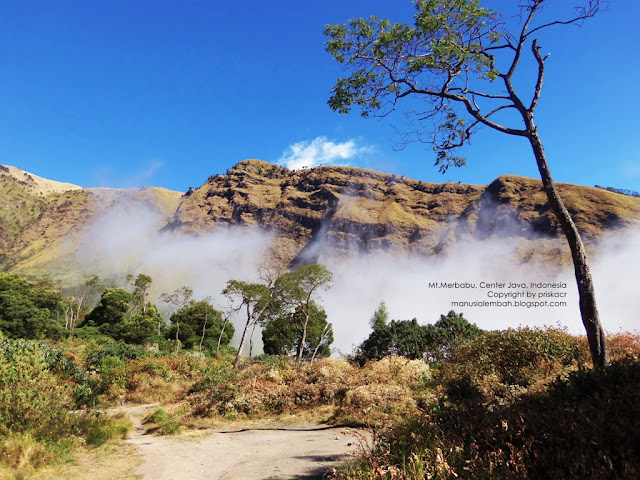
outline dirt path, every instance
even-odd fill
[[[269,425],[271,429],[260,428],[228,431],[210,430],[173,437],[162,437],[145,434],[139,420],[154,410],[155,404],[126,410],[135,422],[136,430],[129,441],[138,447],[144,458],[142,465],[135,471],[146,480],[197,480],[201,479],[222,480],[251,480],[320,478],[337,463],[350,457],[358,448],[359,442],[354,430],[343,428],[324,428],[317,425]]]

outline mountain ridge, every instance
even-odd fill
[[[74,251],[89,227],[118,205],[138,202],[158,213],[157,231],[200,235],[225,226],[261,228],[275,236],[271,254],[282,262],[294,265],[321,260],[326,257],[385,251],[426,256],[445,254],[451,246],[466,238],[488,241],[493,238],[515,238],[529,243],[523,258],[567,258],[559,226],[548,206],[540,180],[504,174],[486,186],[451,183],[430,183],[373,170],[339,166],[325,166],[295,171],[259,160],[243,160],[221,175],[212,175],[199,187],[184,193],[156,187],[141,189],[90,189],[48,180],[46,193],[12,174],[9,167],[0,168],[0,225],[1,269],[8,271],[48,271],[58,262],[73,264]],[[600,189],[569,184],[558,184],[558,188],[586,241],[593,244],[603,232],[640,224],[640,200]],[[42,178],[19,170],[35,180]]]

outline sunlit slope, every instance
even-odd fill
[[[132,201],[142,203],[160,212],[167,219],[176,212],[182,193],[155,187],[143,189],[83,189],[77,186],[44,179],[16,168],[3,166],[0,170],[0,240],[2,269],[6,271],[20,271],[33,274],[55,274],[61,276],[77,269],[74,253],[87,230],[101,215],[118,205]]]
[[[157,231],[198,235],[225,226],[259,226],[275,238],[271,254],[284,262],[303,263],[365,252],[384,251],[430,256],[447,254],[453,246],[469,239],[491,242],[496,239],[513,238],[517,243],[518,261],[537,260],[568,261],[568,251],[557,222],[549,208],[540,180],[508,175],[500,177],[487,186],[423,182],[371,170],[348,167],[330,166],[294,171],[258,160],[245,160],[221,175],[213,175],[200,187],[185,194],[156,187],[141,189],[84,189],[71,185],[48,181],[24,172],[18,176],[10,170],[0,171],[0,242],[3,270],[60,275],[78,268],[74,253],[87,232],[107,211],[133,204],[158,212]],[[560,183],[558,188],[586,241],[592,246],[605,232],[640,224],[640,200],[600,189]]]
[[[329,251],[332,255],[381,250],[408,252],[423,255],[439,255],[454,243],[467,238],[486,239],[510,237],[523,240],[530,250],[538,245],[563,250],[560,229],[549,207],[540,180],[508,175],[498,178],[488,186],[428,183],[365,169],[331,166],[295,171],[257,160],[248,160],[240,163],[223,175],[211,176],[207,182],[184,199],[168,227],[198,233],[205,232],[219,225],[258,225],[277,232],[276,254],[286,260],[314,261]],[[596,239],[602,232],[638,224],[640,220],[640,200],[600,189],[559,183],[558,187],[578,226],[588,240]]]

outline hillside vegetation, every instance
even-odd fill
[[[163,402],[144,423],[148,434],[173,435],[183,430],[242,420],[301,418],[333,424],[371,427],[376,443],[362,450],[362,458],[334,472],[335,479],[507,478],[635,478],[640,469],[636,448],[638,424],[635,408],[640,380],[640,338],[628,334],[611,336],[613,365],[598,373],[589,369],[586,341],[557,330],[516,330],[484,333],[455,347],[446,358],[429,362],[389,356],[360,365],[343,360],[327,359],[296,367],[287,358],[263,356],[242,362],[239,369],[232,369],[232,356],[197,357],[186,351],[178,354],[121,344],[71,341],[56,344],[0,339],[0,473],[16,472],[26,479],[57,459],[71,459],[79,452],[125,437],[131,426],[125,417],[97,413],[113,404]]]
[[[0,244],[3,254],[0,266],[4,271],[20,271],[38,274],[53,273],[59,278],[80,267],[72,254],[89,230],[103,215],[117,207],[139,205],[159,213],[158,231],[170,231],[201,235],[223,226],[258,226],[276,235],[270,254],[282,262],[296,265],[315,262],[329,256],[346,256],[355,253],[381,250],[430,256],[445,253],[460,240],[474,238],[486,241],[502,238],[521,239],[518,261],[568,261],[568,256],[557,222],[549,209],[540,181],[506,174],[486,186],[423,182],[371,170],[349,167],[330,166],[294,171],[258,160],[244,160],[222,175],[213,175],[203,185],[184,194],[155,187],[143,189],[76,189],[50,181],[48,189],[31,186],[24,178],[36,177],[13,167],[4,167],[0,172]],[[603,232],[639,224],[640,199],[597,188],[560,184],[559,189],[577,225],[589,243],[596,242]]]

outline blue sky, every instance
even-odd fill
[[[393,127],[401,122],[399,115],[383,120],[361,118],[357,112],[341,117],[326,105],[331,87],[343,72],[324,49],[323,25],[372,14],[407,21],[414,10],[410,0],[208,1],[120,0],[70,1],[3,1],[0,6],[0,163],[14,165],[41,176],[84,186],[136,187],[154,185],[179,190],[200,186],[211,174],[221,173],[247,157],[278,163],[293,161],[335,162],[384,170],[424,181],[486,184],[502,174],[538,175],[526,141],[483,130],[466,150],[467,166],[450,170],[443,177],[434,166],[433,152],[416,143],[399,152],[393,149],[399,140]],[[606,10],[580,27],[559,27],[540,39],[543,52],[551,52],[543,94],[536,118],[556,181],[640,190],[640,153],[637,112],[640,106],[640,57],[633,36],[640,13],[640,3],[611,0]],[[512,18],[511,0],[492,0],[486,4]],[[563,1],[551,1],[546,14],[552,16]]]

